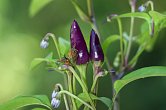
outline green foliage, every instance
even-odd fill
[[[14,110],[24,107],[35,105],[39,105],[40,107],[41,108],[49,110],[52,110],[50,106],[51,106],[49,100],[47,96],[43,95],[36,95],[32,96],[19,96],[1,105],[0,106],[0,110]]]
[[[43,8],[49,3],[53,0],[32,0],[31,5],[30,3],[29,14],[32,18],[34,16]]]
[[[96,100],[98,100],[102,102],[109,108],[113,107],[112,106],[112,102],[109,98],[103,97],[98,97],[92,94],[89,94],[91,98],[91,99]],[[80,93],[78,96],[78,97],[86,102],[88,102],[88,98],[86,94],[84,93]],[[78,101],[76,101],[77,107],[80,108],[82,104],[83,103],[81,103]]]
[[[103,45],[103,50],[106,55],[107,50],[109,45],[115,41],[116,41],[120,39],[120,36],[118,35],[112,35],[108,37],[104,40]]]
[[[70,43],[70,42],[61,37],[59,37],[58,40],[59,48],[61,49],[59,49],[61,53],[62,56],[68,52],[69,51]]]
[[[122,14],[118,16],[110,17],[107,18],[107,21],[110,21],[114,19],[123,18],[132,18],[130,17],[138,18],[146,20],[147,24],[148,22],[149,27],[149,31],[150,33],[152,31],[151,26],[151,18],[148,13],[140,12],[137,12],[133,13],[128,13]]]
[[[52,51],[49,55],[44,58],[37,58],[33,59],[32,63],[31,61],[30,70],[31,70],[35,67],[43,62],[51,62],[53,58],[53,53]]]
[[[147,67],[136,70],[126,75],[121,79],[116,81],[114,84],[114,88],[116,92],[116,94],[118,94],[122,88],[131,82],[139,79],[144,78],[158,76],[166,76],[166,67],[158,66],[153,66],[151,67]]]
[[[135,55],[128,64],[132,67],[134,67],[137,62],[137,61],[139,57],[145,49],[146,50],[152,50],[153,47],[157,39],[157,37],[159,33],[162,29],[166,27],[166,15],[164,15],[158,12],[154,11],[149,11],[148,13],[142,12],[127,13],[119,15],[119,16],[108,17],[107,20],[110,21],[114,19],[123,18],[131,18],[131,17],[144,19],[146,21],[143,25],[142,23],[141,32],[138,36],[137,34],[137,36],[134,40],[139,46],[139,47]],[[108,45],[107,43],[104,45]],[[106,47],[108,46],[104,47],[104,50]],[[149,27],[149,32],[148,30]],[[126,46],[125,42],[124,43]],[[107,40],[106,42],[108,42]],[[109,41],[109,38],[108,39]]]
[[[150,23],[149,25],[153,24],[151,23],[154,22],[154,30],[153,35],[151,38],[148,32],[147,31],[143,31],[138,37],[137,41],[139,45],[141,45],[146,42],[147,44],[145,49],[148,50],[152,50],[153,47],[157,39],[159,33],[162,29],[166,27],[166,15],[164,15],[155,11],[150,11],[149,14],[151,17],[152,19],[148,22]],[[141,30],[146,30],[145,25],[146,24],[143,24],[144,26],[143,25]]]
[[[147,28],[146,29],[147,25],[146,26],[147,22],[145,22],[142,26],[141,31],[142,29],[141,33],[142,32],[139,36],[138,34],[138,39],[137,37],[136,42],[140,45],[137,51],[135,56],[132,59],[129,64],[129,65],[134,66],[136,63],[138,59],[142,52],[146,49],[148,51],[152,50],[153,47],[157,39],[159,33],[162,29],[166,27],[166,15],[164,15],[155,11],[150,11],[149,14],[153,19],[150,20],[153,20],[148,22],[150,23],[149,25],[154,26],[151,28],[154,28],[154,31],[152,36],[150,36],[148,31],[146,30]],[[153,25],[152,24],[153,21]]]
[[[71,0],[71,1],[75,8],[79,16],[82,20],[86,22],[90,22],[90,20],[88,16],[83,10],[77,2],[76,0]]]

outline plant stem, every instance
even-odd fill
[[[85,102],[81,99],[73,94],[67,91],[63,90],[59,92],[59,95],[64,94],[66,94],[74,98],[82,103],[91,109],[94,110],[89,104]]]
[[[77,65],[77,69],[78,69],[80,73],[81,79],[86,87],[86,90],[88,90],[86,79],[86,73],[87,65]]]
[[[63,96],[65,104],[66,110],[70,110],[68,105],[66,95],[64,94]],[[61,89],[63,91],[64,90],[61,84],[57,84],[55,85],[60,87],[60,91]]]
[[[123,35],[122,28],[122,23],[120,19],[119,18],[117,19],[119,27],[118,25],[119,29],[120,39],[120,45],[121,57],[121,61],[120,72],[122,68],[123,68],[124,62],[124,56],[123,43],[123,37],[122,33]]]
[[[91,16],[93,16],[93,12],[91,11],[93,11],[92,0],[87,0],[88,15]]]
[[[91,20],[91,24],[90,22],[92,28],[95,30],[98,35],[99,39],[101,39],[101,37],[97,26],[96,19],[94,13],[93,0],[87,0],[87,5],[89,18]]]
[[[68,72],[67,71],[68,76],[68,80],[69,90],[70,93],[73,93],[73,91],[72,88],[73,90],[72,85],[72,73]],[[73,109],[72,107],[73,110],[77,110],[76,104],[74,99],[72,97],[71,99],[72,103],[73,107],[72,105]]]
[[[44,38],[49,37],[51,37],[53,39],[55,46],[56,47],[59,58],[60,58],[61,54],[60,56],[60,52],[57,40],[54,34],[50,33],[47,33]]]
[[[111,110],[119,110],[119,105],[118,100],[116,100],[118,96],[117,95],[115,91],[113,91],[113,95],[112,102],[113,106],[112,106]]]
[[[113,90],[113,101],[112,99],[113,103],[113,110],[120,110],[119,101],[119,97],[120,99],[119,95],[116,94],[115,90]]]
[[[147,6],[150,5],[151,9],[151,11],[154,11],[154,6],[153,1],[150,0],[146,2]]]
[[[95,110],[95,107],[91,98],[87,90],[85,83],[83,83],[78,75],[73,68],[74,67],[69,66],[68,68],[73,74],[81,86],[83,90],[87,96],[89,101],[93,108]]]
[[[129,41],[126,54],[125,61],[127,61],[127,66],[128,64],[129,54],[130,54],[132,43],[132,39],[134,27],[134,17],[131,17],[130,29],[129,40]],[[131,12],[134,13],[135,11],[135,4],[131,5]],[[126,65],[125,64],[125,66],[126,66]]]
[[[99,77],[99,75],[96,75],[93,82],[91,89],[92,94],[93,93],[95,89],[97,82],[97,81]]]
[[[71,76],[73,76],[72,80],[73,78],[73,93],[76,94],[76,81],[74,75]]]

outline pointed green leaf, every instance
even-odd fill
[[[37,58],[33,59],[32,63],[31,61],[30,70],[31,70],[35,67],[43,62],[47,62],[52,61],[53,55],[52,51],[49,55],[44,58]]]
[[[33,17],[35,15],[44,7],[53,0],[32,0],[29,8],[29,13],[30,17]]]
[[[122,88],[131,82],[139,79],[144,78],[158,76],[166,76],[166,67],[160,66],[154,66],[150,67],[147,67],[139,69],[130,73],[125,76],[120,80],[117,80],[114,84],[114,88],[116,92],[116,94],[118,94]]]
[[[68,51],[70,47],[70,42],[61,37],[58,38],[58,39],[60,50],[62,56],[66,54]]]
[[[113,107],[112,106],[112,102],[111,99],[104,97],[98,97],[92,94],[89,94],[92,99],[94,100],[98,100],[102,102],[109,108]],[[86,102],[90,101],[89,100],[86,94],[84,93],[80,93],[78,96],[78,97]],[[82,103],[76,100],[77,107],[80,108],[82,104]]]
[[[140,12],[136,12],[134,13],[127,13],[116,16],[110,18],[110,20],[120,18],[127,18],[130,17],[128,18],[132,17],[144,19],[147,21],[150,21],[151,18],[150,17],[147,13]],[[109,20],[109,17],[108,18]]]
[[[24,107],[32,105],[38,105],[48,110],[52,110],[50,106],[51,106],[49,100],[47,96],[43,95],[37,95],[33,96],[19,96],[1,105],[0,106],[0,110],[14,110]]]
[[[43,58],[36,58],[34,59],[33,59],[32,63],[31,61],[30,70],[31,70],[35,67],[43,62],[47,62],[47,59]]]
[[[149,31],[147,32],[151,33],[153,31],[151,27],[152,26],[151,22],[152,18],[151,17],[148,13],[140,12],[136,12],[132,13],[128,13],[122,14],[118,16],[115,16],[111,17],[113,16],[107,17],[107,20],[108,22],[114,19],[123,18],[131,18],[131,17],[143,19],[147,22],[149,27]]]
[[[160,13],[155,11],[149,11],[149,15],[154,19],[155,23],[157,23],[158,24],[161,20],[166,19],[166,15]]]
[[[71,1],[75,8],[79,16],[82,20],[86,22],[90,22],[90,20],[88,16],[83,10],[77,2],[76,0],[71,0]]]
[[[137,42],[140,46],[141,45],[146,42],[147,44],[145,48],[145,49],[149,51],[152,50],[153,47],[158,37],[159,32],[164,28],[166,27],[166,15],[159,13],[155,11],[150,11],[149,14],[153,19],[154,23],[154,35],[152,36],[149,35],[147,27],[147,23],[144,23],[141,28],[142,32],[141,30],[142,33],[138,36]]]

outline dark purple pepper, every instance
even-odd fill
[[[104,54],[101,46],[100,43],[98,36],[93,29],[92,29],[90,37],[90,59],[93,61],[102,61],[103,63],[104,59]]]
[[[77,20],[74,20],[71,27],[70,34],[71,48],[73,48],[77,50],[77,54],[78,54],[76,61],[77,66],[78,65],[85,64],[89,61],[89,54],[87,48],[86,43],[83,36],[78,24],[76,21]]]

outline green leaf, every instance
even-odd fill
[[[146,21],[148,24],[149,28],[149,32],[152,32],[151,25],[152,25],[151,22],[152,18],[151,17],[148,13],[140,12],[135,12],[133,13],[128,13],[122,14],[118,16],[112,16],[114,17],[111,16],[107,18],[108,20],[106,21],[110,21],[114,19],[123,18],[132,18],[130,17],[138,18],[146,20]]]
[[[32,0],[32,1],[29,8],[29,13],[30,17],[33,17],[35,15],[44,7],[53,0]]]
[[[43,58],[36,58],[34,59],[33,59],[32,63],[31,61],[30,70],[31,70],[38,65],[43,62],[47,62],[47,59]]]
[[[31,61],[30,70],[31,70],[35,67],[43,62],[47,62],[51,61],[53,57],[53,53],[51,52],[49,55],[44,58],[37,58],[33,59],[32,63]]]
[[[152,48],[153,48],[156,41],[158,37],[159,32],[164,28],[166,28],[166,24],[165,26],[166,20],[166,15],[164,15],[155,11],[150,11],[149,14],[153,19],[154,21],[154,25],[155,23],[154,28],[154,36],[153,36],[151,40],[150,38],[150,43],[149,44],[146,48],[146,50],[152,50]]]
[[[149,15],[154,19],[155,23],[157,23],[157,24],[162,20],[166,18],[166,15],[160,13],[155,11],[149,11]]]
[[[106,38],[105,41],[103,43],[103,49],[104,53],[106,53],[109,45],[115,41],[120,39],[120,36],[118,35],[112,35],[108,37],[107,36],[107,40]]]
[[[147,44],[145,49],[148,51],[152,50],[153,47],[158,37],[159,32],[164,28],[166,27],[166,15],[164,15],[155,11],[150,11],[149,14],[153,19],[154,23],[154,35],[152,36],[149,35],[147,28],[147,23],[144,23],[141,28],[141,30],[142,30],[140,35],[138,37],[137,42],[140,46],[141,45],[146,42]]]
[[[46,110],[48,109],[42,108],[34,108],[31,110]]]
[[[89,94],[92,99],[94,100],[98,100],[102,102],[109,108],[113,107],[112,106],[112,102],[111,99],[104,97],[98,97],[92,94]],[[80,93],[78,96],[78,97],[86,102],[90,101],[89,100],[86,94],[84,93]],[[81,102],[76,100],[77,107],[80,108],[82,104]]]
[[[158,76],[166,76],[166,67],[158,66],[153,66],[151,67],[147,67],[139,69],[130,73],[125,76],[120,80],[117,80],[114,84],[114,88],[116,92],[116,94],[118,94],[122,88],[131,82],[139,79],[144,78]]]
[[[68,51],[70,47],[70,42],[61,37],[58,38],[58,39],[60,51],[61,53],[61,55],[65,55]]]
[[[71,0],[71,1],[75,8],[79,16],[82,20],[86,22],[90,22],[90,20],[88,16],[83,10],[77,2],[76,0]]]
[[[24,107],[32,105],[38,105],[48,110],[52,110],[50,106],[51,106],[49,100],[47,96],[43,95],[37,95],[33,96],[19,96],[1,105],[0,106],[0,110],[14,110]]]
[[[53,52],[49,53],[45,58],[45,59],[50,60],[54,59],[53,58]]]
[[[116,16],[110,18],[112,19],[110,20],[120,18],[125,18],[132,17],[144,19],[147,21],[150,21],[151,18],[150,17],[147,13],[140,12],[137,12],[133,13],[127,13]],[[109,19],[109,18],[108,17],[108,19]]]

